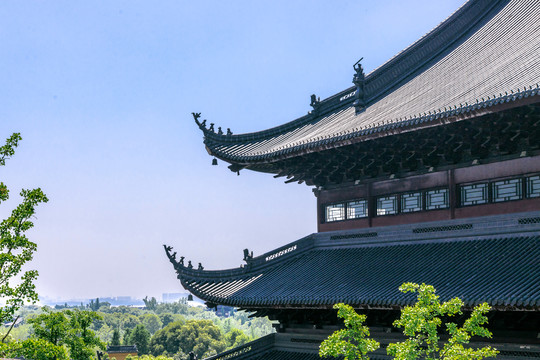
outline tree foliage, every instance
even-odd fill
[[[118,329],[114,329],[112,339],[110,345],[116,346],[121,345],[120,338],[120,333]]]
[[[161,319],[157,315],[150,313],[146,314],[145,314],[141,317],[142,323],[146,328],[152,335],[162,328],[162,323]]]
[[[144,355],[149,353],[149,349],[150,339],[151,336],[149,332],[143,324],[138,324],[131,332],[129,339],[131,345],[137,345],[138,355]]]
[[[458,360],[465,359],[482,359],[486,357],[494,357],[498,352],[489,346],[483,347],[479,349],[465,348],[464,345],[469,343],[471,336],[491,337],[492,335],[484,326],[488,321],[485,315],[491,308],[486,302],[475,307],[470,317],[464,323],[460,328],[456,323],[450,322],[446,323],[446,329],[451,336],[441,349],[440,344],[440,335],[443,317],[451,317],[462,313],[463,301],[457,297],[441,304],[433,286],[424,284],[404,283],[399,289],[402,293],[417,292],[417,303],[413,306],[407,306],[402,310],[400,319],[394,321],[394,327],[403,328],[403,333],[408,337],[405,341],[389,344],[387,350],[388,354],[399,360],[423,358],[430,359]]]
[[[174,358],[161,355],[156,357],[150,355],[146,355],[138,356],[134,357],[130,355],[129,354],[126,358],[126,360],[177,360]]]
[[[368,327],[364,325],[366,319],[366,315],[357,314],[351,306],[344,304],[336,304],[333,308],[338,310],[337,316],[344,320],[345,329],[342,329],[335,332],[326,340],[321,344],[319,353],[321,357],[330,356],[336,357],[340,355],[344,356],[346,360],[365,359],[369,359],[366,353],[374,351],[381,346],[377,341],[368,338],[370,334]]]
[[[104,348],[105,346],[97,336],[94,331],[90,328],[94,320],[100,319],[100,315],[95,312],[75,309],[73,310],[68,310],[64,312],[69,316],[69,329],[66,337],[65,342],[69,349],[70,356],[72,359],[85,360],[93,359],[94,349],[96,347]]]
[[[401,317],[392,324],[396,327],[403,329],[406,340],[389,344],[386,352],[396,360],[431,359],[458,360],[478,360],[488,357],[495,357],[498,351],[490,346],[486,346],[478,349],[467,347],[472,336],[491,337],[491,333],[483,326],[488,323],[485,314],[491,309],[487,303],[482,303],[474,308],[469,318],[465,320],[461,327],[453,322],[447,322],[443,328],[443,319],[462,314],[463,301],[457,297],[441,304],[433,286],[424,284],[404,283],[399,289],[402,293],[413,292],[417,293],[417,301],[414,306],[407,306],[402,309]],[[335,307],[338,311],[338,316],[344,319],[345,329],[337,331],[321,344],[319,353],[321,357],[344,355],[346,360],[359,359],[369,359],[367,353],[376,350],[380,345],[373,340],[367,338],[370,330],[363,324],[367,316],[357,314],[350,306],[336,303]],[[442,346],[441,335],[445,329],[448,335],[448,339]]]
[[[251,341],[251,338],[244,334],[245,333],[240,330],[234,328],[227,332],[225,336],[225,340],[227,344],[227,349],[231,349],[245,344],[250,341]]]
[[[67,351],[63,346],[55,345],[43,339],[30,338],[23,341],[18,341],[7,344],[0,344],[0,357],[23,357],[27,359],[40,360],[67,360],[69,359]]]
[[[5,305],[0,308],[0,322],[11,321],[16,310],[20,308],[25,302],[37,302],[37,295],[33,281],[37,278],[38,274],[36,270],[29,270],[22,272],[23,265],[32,260],[37,245],[26,237],[25,232],[33,227],[33,223],[30,219],[34,216],[36,205],[49,201],[40,188],[30,190],[23,189],[20,193],[22,201],[11,213],[9,217],[0,222],[0,295]],[[6,140],[6,144],[0,147],[0,166],[5,165],[6,160],[13,156],[21,138],[20,134],[15,133]],[[9,199],[8,187],[0,181],[0,203]]]
[[[146,308],[149,310],[156,310],[157,305],[157,301],[155,297],[153,297],[150,299],[149,300],[147,295],[143,300],[144,303]]]
[[[81,360],[88,360],[93,358],[95,347],[105,348],[103,344],[91,328],[92,322],[101,318],[97,313],[89,311],[82,311],[77,309],[60,311],[55,312],[45,308],[43,313],[29,320],[33,328],[36,340],[44,341],[55,346],[60,346],[65,345],[69,350],[69,354],[71,358]]]
[[[209,320],[189,320],[185,323],[181,322],[175,322],[171,323],[161,330],[158,331],[151,340],[150,346],[152,354],[157,355],[165,353],[170,354],[176,354],[180,352],[186,354],[193,351],[198,358],[203,358],[211,354],[218,353],[226,349],[227,344],[220,329]]]
[[[44,306],[43,311],[45,312],[32,318],[28,319],[28,323],[32,325],[34,335],[38,338],[49,342],[55,345],[62,345],[67,335],[68,327],[68,320],[63,312],[54,312]]]

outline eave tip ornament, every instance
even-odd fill
[[[362,56],[353,66],[356,73],[353,77],[353,83],[356,87],[356,91],[355,100],[353,104],[355,108],[356,114],[357,114],[365,110],[366,106],[365,99],[365,76],[363,68],[361,64],[363,58]]]
[[[192,115],[196,123],[200,129],[204,132],[206,132],[207,131],[206,126],[206,119],[201,122],[198,120],[201,116],[201,115],[200,111],[199,113],[192,112]]]
[[[212,123],[210,124],[209,128],[206,128],[206,124],[207,120],[206,119],[201,122],[199,119],[201,117],[201,113],[200,112],[198,113],[192,112],[192,115],[196,123],[200,130],[202,130],[205,135],[205,136],[210,134],[208,133],[211,133],[215,135],[231,137],[233,134],[229,127],[227,129],[226,135],[220,126],[218,129],[217,133],[215,132],[214,125],[216,124]]]

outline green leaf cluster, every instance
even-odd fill
[[[35,302],[38,298],[33,281],[39,276],[36,270],[22,271],[23,266],[33,258],[37,245],[28,239],[24,233],[33,227],[31,219],[35,214],[36,205],[49,201],[40,188],[31,190],[23,189],[20,193],[22,201],[11,213],[9,217],[0,222],[0,297],[5,305],[0,306],[0,323],[13,320],[15,312],[27,302]],[[13,133],[6,141],[5,145],[0,147],[0,166],[5,165],[6,160],[14,155],[18,142],[22,139],[19,133]],[[0,203],[9,199],[9,192],[7,186],[0,181]],[[8,332],[1,341],[7,337]]]
[[[55,345],[43,339],[31,338],[23,341],[18,341],[7,344],[0,343],[0,357],[23,357],[27,359],[40,360],[67,360],[69,359],[66,347]]]
[[[99,338],[91,328],[92,323],[102,318],[97,313],[90,311],[74,309],[61,311],[53,311],[47,308],[43,308],[43,313],[29,319],[28,322],[32,325],[34,332],[34,339],[44,341],[55,346],[61,347],[63,346],[69,350],[70,357],[74,359],[85,360],[93,359],[96,347],[104,349],[105,345]]]
[[[166,354],[174,355],[179,353],[186,354],[193,351],[198,358],[202,358],[217,353],[224,351],[227,347],[227,343],[220,329],[209,320],[189,320],[186,322],[174,322],[169,324],[164,328],[158,331],[151,340],[150,345],[151,353],[155,355]]]
[[[480,304],[474,308],[469,318],[465,320],[462,326],[452,322],[447,322],[443,329],[443,319],[462,314],[463,301],[457,298],[441,303],[434,287],[426,284],[404,283],[399,289],[403,293],[412,292],[417,294],[417,302],[412,306],[407,306],[402,309],[400,318],[392,324],[397,328],[402,328],[407,340],[389,344],[387,348],[387,354],[398,360],[409,360],[420,359],[433,360],[437,359],[452,360],[478,360],[488,357],[494,357],[498,354],[497,350],[489,346],[476,349],[467,346],[472,336],[491,337],[491,332],[484,327],[488,321],[485,315],[491,308],[487,303]],[[369,338],[369,330],[364,324],[366,317],[356,313],[352,307],[344,304],[336,304],[334,308],[338,309],[338,317],[344,319],[345,328],[334,333],[321,344],[319,353],[321,357],[344,355],[346,360],[359,359],[369,359],[367,353],[376,350],[380,344]],[[442,341],[441,334],[446,330],[448,337],[448,341]]]
[[[374,351],[381,346],[377,341],[368,338],[370,334],[368,327],[364,325],[366,319],[366,315],[357,314],[351,306],[344,304],[336,304],[333,308],[338,310],[337,316],[344,320],[345,329],[342,329],[335,332],[326,340],[322,342],[319,353],[321,357],[327,357],[329,356],[336,357],[343,354],[346,360],[365,359],[369,359],[366,353]]]
[[[126,360],[178,360],[174,358],[161,355],[155,357],[151,355],[147,355],[137,356],[134,357],[130,355],[129,354],[126,358]]]

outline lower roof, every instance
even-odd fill
[[[342,360],[342,356],[338,357],[324,358],[319,357],[318,352],[321,342],[330,335],[333,331],[321,332],[314,330],[301,333],[274,333],[263,337],[251,342],[205,359],[208,360],[314,360],[329,359]],[[538,358],[540,351],[540,346],[519,341],[515,343],[508,343],[488,340],[489,344],[493,346],[501,352],[497,356],[497,360],[517,360],[527,358]],[[393,357],[386,355],[386,348],[389,343],[403,340],[401,334],[381,332],[376,330],[371,332],[370,336],[380,342],[381,348],[368,354],[370,359],[377,360],[389,360]],[[488,343],[475,340],[468,345],[474,348],[484,346]]]
[[[208,360],[269,360],[321,360],[318,354],[318,348],[323,339],[321,336],[309,337],[300,335],[296,336],[292,336],[288,334],[273,333],[246,344],[214,356],[205,359]],[[383,359],[376,356],[370,356],[371,359]],[[341,357],[333,359],[344,359]]]
[[[248,265],[240,269],[213,271],[189,269],[179,264],[175,265],[183,286],[195,295],[211,304],[222,304],[254,310],[263,309],[292,309],[331,308],[334,303],[343,302],[359,308],[372,308],[389,309],[414,304],[414,295],[400,293],[397,288],[404,282],[428,283],[435,287],[443,301],[458,296],[470,307],[485,301],[497,309],[540,310],[540,211],[534,212],[440,222],[313,234],[305,238],[248,261]]]

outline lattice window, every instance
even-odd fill
[[[444,209],[449,207],[449,193],[448,189],[439,189],[433,190],[426,191],[426,210]]]
[[[540,197],[540,175],[536,175],[538,176],[531,176],[527,178],[527,196],[530,198],[536,197]]]
[[[497,181],[492,183],[492,202],[501,202],[505,201],[518,200],[522,198],[522,179],[512,179],[510,180]]]
[[[406,193],[401,195],[401,212],[405,213],[412,212],[421,211],[422,209],[422,196],[421,192],[416,192],[412,193]]]
[[[480,183],[476,184],[461,186],[460,191],[460,203],[462,206],[466,206],[484,204],[488,202],[488,183]]]
[[[356,201],[352,201],[347,203],[347,219],[352,219],[363,218],[368,216],[368,204],[367,200],[358,200]]]
[[[339,204],[334,204],[326,206],[326,210],[325,212],[326,218],[326,222],[331,222],[336,221],[345,220],[345,205],[346,204],[343,203]]]
[[[397,203],[397,195],[390,195],[392,196],[382,197],[378,197],[377,200],[377,214],[378,216],[383,215],[389,215],[396,214],[398,210]]]

